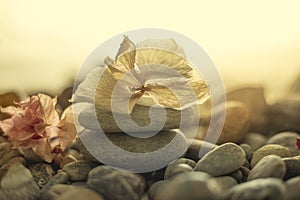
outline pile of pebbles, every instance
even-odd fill
[[[27,152],[21,155],[17,150],[13,150],[5,137],[0,136],[0,200],[75,200],[79,199],[100,200],[198,200],[202,199],[219,200],[291,200],[300,199],[300,151],[296,145],[296,139],[300,137],[300,103],[299,92],[294,92],[287,98],[278,101],[271,105],[267,104],[261,88],[243,88],[228,93],[228,100],[232,102],[226,107],[230,114],[226,116],[225,126],[217,145],[202,140],[206,123],[201,124],[202,128],[184,155],[172,162],[165,168],[152,172],[140,174],[117,170],[97,162],[80,147],[80,142],[74,143],[64,154],[59,163],[45,163]],[[212,149],[200,159],[198,154],[200,149],[203,145]]]

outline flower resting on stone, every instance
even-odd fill
[[[114,60],[110,58],[105,59],[106,67],[96,67],[88,74],[86,78],[79,86],[73,97],[73,102],[89,102],[95,104],[96,110],[107,111],[112,112],[112,97],[114,89],[118,81],[121,81],[118,95],[116,101],[123,105],[122,102],[127,101],[129,96],[129,100],[128,107],[120,106],[114,107],[114,111],[121,113],[131,113],[136,104],[147,106],[158,104],[166,108],[183,109],[193,104],[204,103],[209,97],[209,90],[207,85],[200,75],[194,69],[186,59],[183,49],[173,39],[159,40],[147,40],[140,42],[135,45],[126,35]],[[176,88],[180,96],[176,95],[172,92],[172,88]],[[194,93],[187,92],[189,88]],[[176,71],[179,75],[172,72]]]
[[[47,162],[51,162],[55,156],[65,150],[70,143],[76,138],[76,134],[71,107],[67,108],[62,115],[61,120],[55,108],[57,102],[57,98],[52,98],[44,94],[39,94],[30,97],[20,103],[16,103],[17,107],[10,106],[5,108],[1,108],[1,112],[5,113],[11,116],[11,117],[0,122],[0,127],[3,131],[5,136],[7,136],[11,142],[14,148],[19,148],[22,150],[32,149],[38,156]]]

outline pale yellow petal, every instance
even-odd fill
[[[165,50],[161,49],[149,48],[145,48],[143,49],[138,49],[136,52],[136,57],[135,62],[137,66],[141,67],[144,65],[154,64],[157,65],[162,65],[166,67],[169,67],[177,71],[182,75],[187,78],[191,78],[193,69],[192,67],[184,57],[178,55],[178,54]]]

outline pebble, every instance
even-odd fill
[[[104,200],[104,198],[102,196],[95,192],[91,190],[87,189],[78,188],[76,189],[69,190],[65,192],[56,199],[57,200],[71,200],[69,199],[76,200],[81,200],[85,199],[92,200]]]
[[[39,196],[39,188],[37,184],[35,182],[32,175],[28,169],[21,164],[19,163],[15,163],[17,164],[12,165],[8,170],[1,180],[0,195],[0,199],[19,200],[38,200]]]
[[[296,139],[299,139],[300,137],[300,136],[298,133],[292,132],[281,132],[283,133],[279,133],[271,137],[267,142],[267,144],[277,144],[285,147],[288,148],[292,156],[296,156],[299,155],[300,152],[296,145]]]
[[[0,166],[2,166],[10,160],[16,157],[22,156],[21,155],[18,151],[14,149],[10,149],[9,151],[4,154],[4,155],[0,157]]]
[[[98,166],[90,171],[87,183],[89,188],[93,189],[100,194],[106,199],[113,200],[139,200],[143,194],[146,184],[144,179],[139,175],[113,169],[107,166]]]
[[[269,145],[264,145],[264,146],[260,148],[256,151],[254,153],[250,164],[252,169],[259,161],[260,160],[264,157],[272,154],[277,155],[283,158],[286,157],[290,157],[291,155],[288,149],[287,148],[280,145],[272,144],[267,144]]]
[[[257,133],[250,133],[246,134],[245,138],[240,142],[243,143],[247,144],[252,147],[252,150],[255,151],[261,147],[266,144],[267,139],[264,135]]]
[[[233,100],[243,102],[249,109],[251,118],[250,119],[250,131],[266,133],[268,132],[268,128],[267,126],[268,120],[266,114],[266,113],[269,108],[269,107],[266,101],[264,92],[264,88],[260,87],[242,87],[229,92],[226,95],[227,100]]]
[[[225,105],[225,110],[226,114],[223,129],[218,139],[217,144],[222,144],[228,142],[238,142],[242,140],[245,136],[249,129],[250,121],[250,114],[248,109],[245,104],[242,103],[237,101],[228,101]],[[203,118],[201,123],[201,120],[200,123],[203,128],[204,129],[199,129],[198,134],[197,132],[196,139],[204,140],[203,139],[205,138],[208,128],[210,124],[210,120],[211,116],[206,117],[208,118]],[[219,115],[224,112],[224,105],[218,105],[220,106],[216,108],[216,115]],[[214,130],[211,131],[214,132]]]
[[[60,168],[62,168],[67,164],[77,161],[78,161],[74,156],[70,155],[67,155],[63,157],[60,163]]]
[[[101,129],[106,133],[118,133],[123,131],[117,125],[111,112],[102,111],[98,113],[96,118],[95,115],[94,106],[90,106],[80,113],[78,119],[81,125],[86,128],[95,131],[99,131],[99,123],[100,121]],[[180,124],[180,120],[183,119],[183,124],[191,124],[193,121],[194,112],[192,108],[185,108],[185,116],[181,119],[182,111],[177,110],[169,108],[165,108],[166,114],[167,114],[167,118],[163,128],[166,131],[171,129],[175,129],[179,128]],[[150,122],[156,124],[160,124],[163,117],[158,115],[152,122],[148,114],[150,107],[146,106],[136,105],[130,115],[132,120],[139,126],[147,126]],[[130,131],[133,127],[129,124],[131,124],[127,117],[122,117],[123,121],[117,122],[129,126],[125,129]],[[159,108],[153,107],[153,112],[160,113],[160,111],[156,111]],[[150,131],[157,131],[155,130],[147,130]],[[136,131],[134,128],[132,131]]]
[[[2,166],[1,169],[6,169],[6,170],[10,168],[10,167],[16,163],[19,163],[24,165],[25,167],[26,165],[26,160],[22,157],[15,157],[11,159]]]
[[[253,151],[251,146],[247,144],[244,143],[239,146],[244,150],[244,153],[245,151],[247,161],[251,160],[253,155]]]
[[[284,177],[284,181],[285,180],[292,178],[296,176],[300,176],[300,160],[299,160],[295,158],[283,158],[282,160],[284,163],[286,167],[286,172]]]
[[[275,178],[266,178],[264,179],[257,179],[243,183],[237,185],[230,189],[226,196],[226,200],[254,200],[252,199],[259,200],[283,200],[284,195],[286,188],[282,180]]]
[[[287,181],[286,182],[286,191],[284,196],[284,200],[294,200],[299,199],[300,195],[300,176],[298,176],[293,178],[292,178]]]
[[[244,150],[240,147],[237,145],[233,143],[226,143],[214,149],[208,153],[202,158],[198,161],[195,167],[196,172],[197,171],[203,171],[208,173],[214,176],[218,176],[228,174],[238,169],[244,164],[246,160],[246,156]]]
[[[204,148],[206,152],[207,152],[214,148],[218,146],[219,145],[212,144],[214,143],[207,142],[203,140],[194,139],[191,144],[188,148],[188,149],[185,155],[186,158],[189,158],[195,161],[198,161],[200,159],[199,154],[201,148]]]
[[[102,162],[107,163],[114,167],[136,172],[147,172],[160,169],[164,167],[174,160],[182,156],[186,151],[188,147],[187,141],[183,133],[174,130],[166,132],[161,132],[149,138],[138,138],[122,133],[107,134],[111,142],[107,141],[107,138],[102,135],[104,134],[86,130],[80,134],[80,139],[84,141],[83,143],[88,144],[88,151],[84,145],[77,145],[82,147],[81,152],[89,157],[98,157]],[[123,156],[125,152],[127,156]]]
[[[241,170],[239,169],[227,175],[235,179],[238,183],[242,182],[243,176],[243,174]]]
[[[50,164],[42,163],[38,163],[30,166],[29,169],[31,172],[33,176],[35,181],[38,185],[40,188],[47,184],[48,181],[54,176],[55,172]]]
[[[184,158],[180,158],[172,162],[166,167],[164,175],[164,179],[166,179],[170,176],[171,170],[172,172],[174,168],[180,164],[186,164],[192,168],[193,170],[194,166],[195,168],[196,162],[190,159]]]
[[[208,180],[207,185],[208,183],[208,187],[213,189],[212,187],[216,186],[214,185],[218,185],[220,186],[215,188],[215,189],[219,188],[220,189],[219,193],[221,193],[225,191],[227,191],[231,188],[238,184],[236,180],[233,177],[229,176],[221,176],[223,177],[219,177],[213,178]]]
[[[272,177],[277,178],[283,178],[286,172],[286,168],[284,163],[280,157],[276,155],[269,155],[264,157],[254,166],[254,167],[250,172],[248,177],[248,181],[249,180]]]
[[[69,190],[76,189],[77,187],[71,185],[61,184],[57,184],[53,186],[52,186],[50,190],[58,195],[60,195],[65,192]]]
[[[193,171],[193,169],[190,165],[186,164],[179,164],[173,167],[171,168],[173,169],[168,170],[168,173],[165,173],[165,174],[164,178],[167,179],[172,178],[177,175],[183,173]]]
[[[219,185],[215,182],[210,182],[210,185],[207,184],[208,180],[212,178],[210,175],[204,172],[186,172],[188,173],[180,174],[172,179],[172,181],[164,187],[162,191],[157,194],[157,200],[182,200],[187,198],[192,200],[201,199],[207,199],[214,200],[220,198],[221,194],[217,192],[221,190]]]
[[[83,181],[87,180],[88,175],[91,169],[92,169],[89,163],[87,163],[83,161],[78,161],[74,162],[64,165],[63,170],[64,171],[67,173],[68,173],[70,180],[75,182],[76,181]]]
[[[164,194],[161,194],[170,183],[170,181],[168,180],[162,180],[164,181],[159,181],[154,183],[149,189],[148,192],[148,196],[149,200],[157,200],[159,196],[161,196]]]

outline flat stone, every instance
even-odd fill
[[[244,164],[246,160],[246,156],[244,150],[240,147],[237,145],[233,143],[226,143],[214,149],[208,153],[202,158],[198,161],[195,167],[196,172],[197,171],[203,171],[215,176],[218,176],[228,174],[238,169]]]
[[[279,179],[275,178],[267,178],[263,179],[257,179],[247,182],[239,184],[230,189],[227,195],[226,199],[235,200],[248,200],[252,199],[259,200],[283,200],[286,188],[283,181]]]
[[[139,138],[130,136],[124,133],[107,134],[107,137],[103,134],[92,131],[85,130],[80,135],[81,143],[86,145],[81,145],[81,152],[90,157],[92,156],[96,160],[114,167],[142,173],[152,171],[163,168],[171,162],[179,158],[186,152],[188,145],[185,136],[179,131],[171,131],[161,132],[149,138]]]
[[[164,195],[162,194],[161,194],[170,183],[170,181],[168,180],[164,180],[162,181],[158,181],[156,182],[152,185],[151,186],[148,191],[148,196],[149,200],[155,200],[159,198],[157,197]]]
[[[94,191],[87,189],[78,188],[76,189],[70,190],[65,192],[60,196],[56,199],[59,200],[71,200],[69,199],[76,200],[80,200],[84,199],[93,200],[104,200],[104,198],[100,195]]]
[[[38,200],[39,196],[39,188],[33,179],[33,177],[29,170],[21,164],[19,163],[15,163],[17,164],[12,165],[8,170],[1,180],[0,199],[19,200],[28,200],[26,199],[34,200]]]
[[[300,160],[299,160],[295,158],[283,158],[282,160],[284,163],[286,167],[286,172],[284,177],[284,181],[285,180],[292,178],[296,176],[300,176]]]
[[[247,133],[245,137],[241,142],[242,143],[244,143],[250,145],[252,147],[253,151],[255,151],[261,147],[266,144],[267,139],[264,135],[257,133]]]
[[[189,165],[182,168],[186,169],[184,170],[190,171],[191,168],[193,171],[194,166],[195,168],[196,163],[195,161],[185,158],[180,158],[175,161],[169,164],[165,170],[164,177],[164,179],[168,179],[174,168],[175,168],[179,165],[182,164]],[[189,166],[191,167],[188,167]]]
[[[210,179],[209,179],[207,183],[208,187],[213,187],[216,185],[219,185],[215,189],[219,188],[220,189],[219,193],[223,193],[227,191],[233,187],[238,184],[236,180],[233,177],[229,176],[221,176],[223,177],[218,177]],[[213,188],[211,189],[214,190]]]
[[[0,158],[0,166],[2,166],[10,160],[16,157],[22,156],[21,155],[18,151],[14,149],[10,149],[9,151],[2,156]]]
[[[104,111],[100,112],[95,117],[95,112],[93,107],[87,107],[86,110],[82,111],[79,115],[78,119],[81,125],[90,130],[99,131],[99,121],[102,130],[106,133],[116,133],[123,132],[119,127],[115,121],[113,116],[111,112]],[[192,108],[188,108],[183,111],[167,108],[165,109],[167,116],[166,121],[162,130],[166,130],[175,129],[179,128],[181,121],[180,122],[182,113],[185,113],[183,119],[183,124],[191,124],[194,120],[193,121],[194,112]],[[150,122],[156,124],[160,124],[162,119],[163,119],[162,114],[158,114],[158,116],[151,121],[148,113],[150,107],[138,105],[136,105],[130,115],[132,119],[137,125],[142,126],[147,126]],[[128,124],[125,130],[130,130],[134,133],[136,131],[130,124],[127,117],[119,117],[123,120],[119,122],[125,126]],[[157,111],[157,108],[153,107],[153,113],[162,113]],[[157,131],[153,129],[147,131]]]
[[[291,155],[288,149],[287,148],[280,145],[272,144],[268,144],[270,145],[265,145],[254,152],[250,165],[251,163],[251,168],[253,168],[259,161],[260,160],[264,157],[268,155],[274,154],[275,155],[279,156],[283,158],[286,157],[290,157]]]
[[[275,155],[269,155],[264,157],[255,165],[255,166],[250,172],[249,177],[248,175],[248,180],[252,180],[255,179],[272,177],[277,178],[283,178],[286,172],[286,168],[284,163],[279,156]]]
[[[193,169],[190,165],[186,164],[178,164],[168,171],[170,173],[166,174],[165,175],[165,179],[173,178],[173,177],[182,173],[184,173],[193,171]]]
[[[187,198],[192,200],[201,199],[208,199],[212,200],[219,199],[221,195],[221,194],[217,193],[217,192],[222,190],[218,188],[220,186],[214,182],[213,182],[208,186],[207,182],[212,178],[210,175],[204,172],[188,172],[174,177],[170,183],[166,185],[163,189],[163,191],[160,191],[158,195],[157,194],[157,199],[172,200],[180,200],[187,199]]]
[[[87,180],[88,175],[91,169],[92,169],[90,165],[88,163],[80,161],[75,161],[77,162],[74,162],[67,164],[63,167],[63,171],[64,171],[68,174],[71,181],[83,181]]]
[[[139,200],[143,194],[146,184],[144,179],[139,175],[113,169],[109,167],[105,166],[98,166],[90,171],[87,183],[89,188],[90,188],[102,195],[105,199],[116,200]]]
[[[295,156],[300,155],[299,152],[300,152],[296,145],[296,139],[298,139],[300,138],[300,134],[293,132],[281,132],[283,133],[279,133],[271,137],[267,142],[267,144],[277,144],[285,147],[288,148],[292,156]]]

